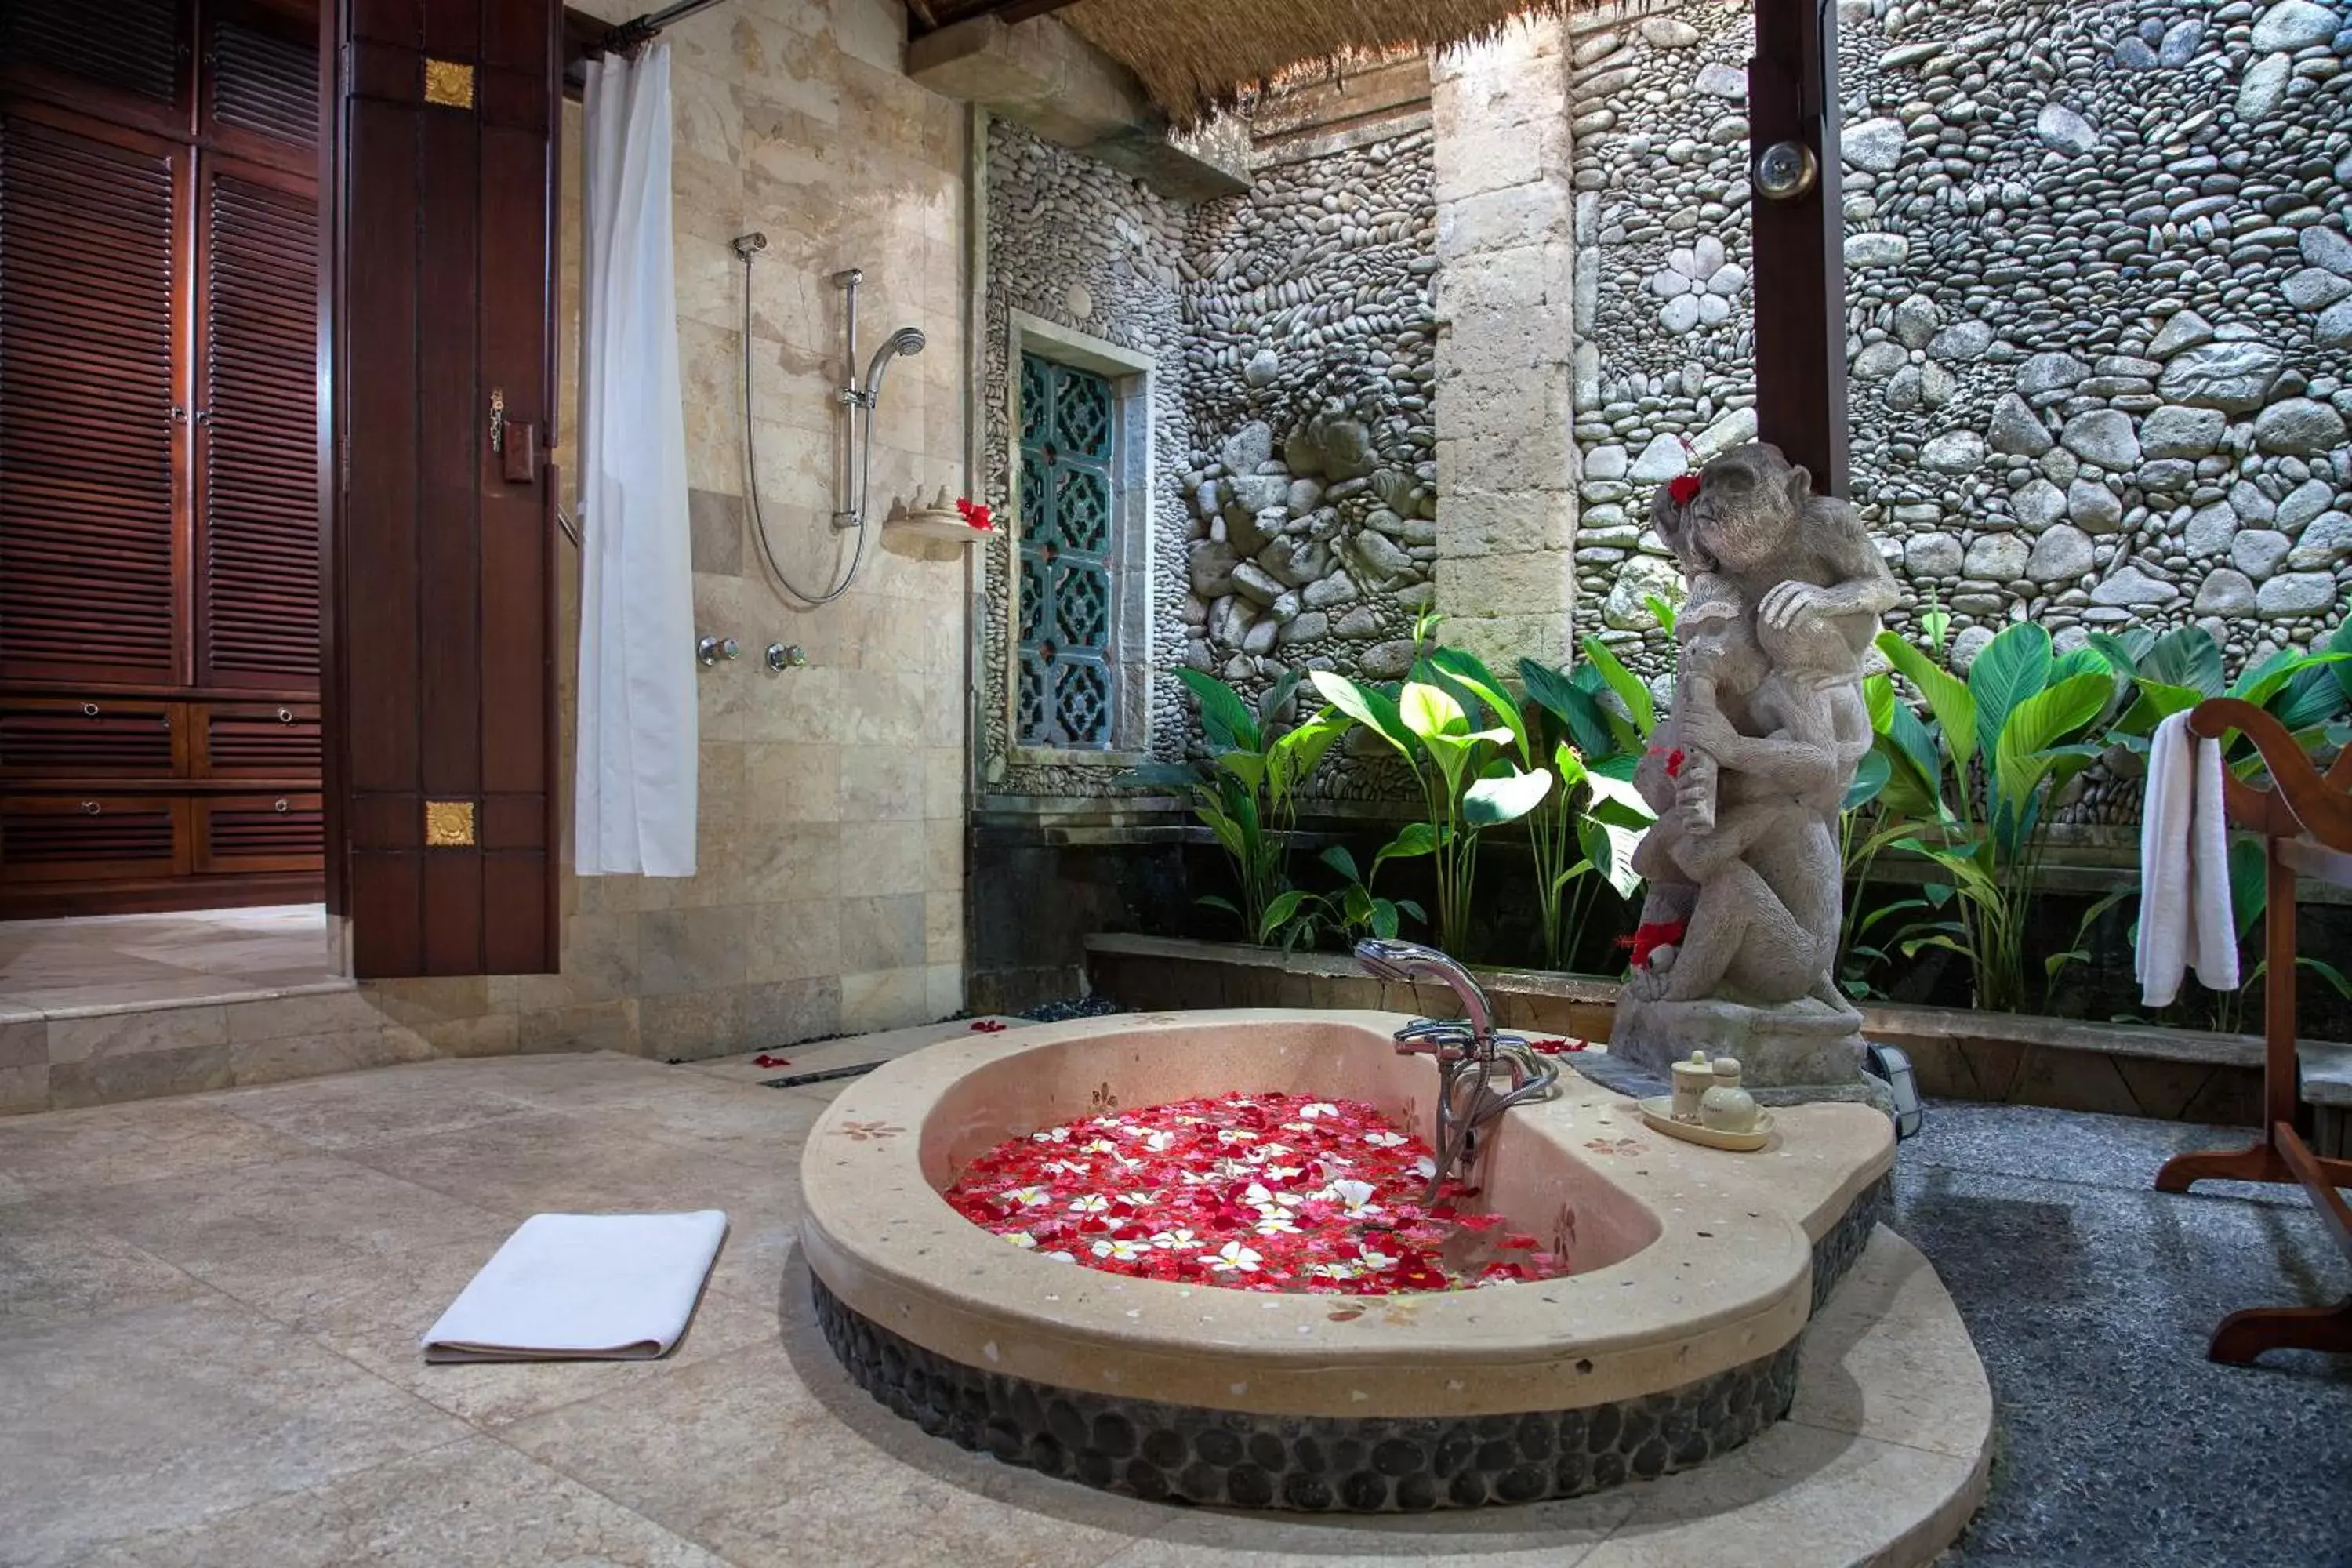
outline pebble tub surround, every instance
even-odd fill
[[[2352,165],[2352,14],[2308,0],[2231,3],[1842,0],[1839,12],[1853,493],[1912,602],[1886,618],[1906,628],[1931,596],[1954,614],[1954,661],[1961,667],[2009,620],[2032,617],[2068,647],[2099,628],[2203,624],[2239,661],[2312,641],[2341,621],[2352,589],[2352,241],[2345,234]],[[1748,8],[1713,2],[1579,33],[1574,45],[1578,440],[1583,458],[1577,567],[1603,636],[1647,674],[1665,669],[1671,647],[1643,601],[1681,592],[1664,546],[1642,523],[1651,489],[1704,460],[1754,435],[1744,62],[1751,48]],[[2078,816],[2135,817],[2137,789],[2100,778]]]
[[[994,1040],[950,1041],[884,1068],[846,1090],[811,1135],[803,1164],[812,1285],[826,1338],[862,1386],[925,1429],[1014,1463],[1139,1496],[1246,1507],[1386,1511],[1567,1496],[1695,1465],[1745,1442],[1789,1409],[1800,1331],[1882,1212],[1894,1148],[1886,1119],[1861,1107],[1820,1104],[1780,1111],[1781,1142],[1754,1156],[1727,1154],[1650,1135],[1624,1097],[1569,1073],[1560,1100],[1514,1112],[1496,1139],[1486,1188],[1495,1211],[1568,1244],[1579,1272],[1563,1279],[1451,1293],[1387,1298],[1256,1293],[1107,1275],[1042,1258],[964,1221],[939,1194],[964,1162],[1002,1137],[1087,1112],[1227,1088],[1348,1093],[1423,1131],[1434,1083],[1425,1063],[1393,1053],[1390,1015],[1236,1013],[1074,1021]]]

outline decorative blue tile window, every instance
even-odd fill
[[[1113,740],[1115,668],[1110,657],[1112,631],[1113,479],[1118,404],[1112,384],[1105,376],[1024,352],[1020,366],[1019,585],[1017,737],[1022,745],[1066,750],[1109,750]]]

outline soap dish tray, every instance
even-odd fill
[[[1732,1152],[1754,1152],[1764,1148],[1771,1140],[1775,1126],[1769,1111],[1759,1111],[1754,1129],[1747,1132],[1732,1132],[1710,1129],[1701,1124],[1675,1121],[1671,1114],[1672,1096],[1656,1096],[1638,1102],[1644,1121],[1654,1131],[1702,1146]]]

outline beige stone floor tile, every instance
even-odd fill
[[[437,1074],[547,1110],[623,1104],[672,1092],[695,1082],[688,1068],[617,1051],[532,1054],[467,1061],[422,1064],[412,1071]]]
[[[719,1568],[724,1561],[490,1438],[477,1436],[379,1466],[317,1489],[236,1510],[204,1523],[130,1542],[86,1560],[89,1568],[337,1568],[365,1563],[374,1568],[528,1568],[593,1563],[618,1568]]]
[[[0,1554],[16,1568],[67,1563],[111,1542],[184,1525],[466,1436],[464,1425],[327,1351],[215,1294],[199,1300],[69,1322],[0,1341],[0,1477],[5,1477]]]
[[[782,1201],[797,1215],[796,1179],[797,1160],[754,1165],[649,1133],[625,1109],[604,1114],[536,1111],[476,1128],[352,1151],[351,1157],[374,1169],[517,1221],[541,1212],[665,1212],[709,1208],[770,1207]]]
[[[1790,1418],[1809,1425],[1972,1460],[1991,1421],[1991,1393],[1980,1361],[1952,1301],[1926,1258],[1880,1226],[1862,1258],[1806,1331],[1798,1395]]]
[[[443,1064],[418,1064],[322,1077],[263,1087],[251,1087],[210,1099],[241,1120],[267,1127],[320,1150],[342,1151],[474,1127],[535,1111],[532,1103],[466,1076],[446,1071],[420,1070]]]
[[[1736,1542],[1738,1568],[1820,1568],[1825,1563],[1916,1560],[1916,1554],[1892,1554],[1899,1537],[1887,1521],[1928,1517],[1937,1500],[1962,1492],[1975,1466],[1969,1460],[1782,1421],[1733,1454],[1681,1475],[1626,1489],[1635,1500],[1633,1511],[1611,1537],[1583,1560],[1583,1568],[1726,1568]]]
[[[208,1289],[192,1276],[118,1237],[73,1219],[47,1213],[45,1205],[31,1203],[0,1207],[0,1337],[21,1332],[48,1322],[132,1310],[205,1295]]]
[[[764,1171],[796,1171],[807,1131],[823,1112],[824,1103],[798,1091],[704,1083],[692,1085],[616,1108],[567,1112],[584,1124],[625,1136],[634,1132],[691,1147],[698,1152],[737,1160]]]
[[[419,1340],[496,1250],[499,1241],[465,1244],[394,1258],[368,1259],[319,1275],[276,1280],[246,1289],[239,1297],[266,1317],[323,1344],[394,1384],[480,1427],[494,1428],[583,1399],[626,1389],[672,1375],[677,1368],[775,1338],[773,1310],[706,1289],[685,1335],[668,1356],[654,1361],[425,1363]]]
[[[890,1415],[840,1379],[821,1342],[794,1353],[772,1345],[715,1358],[639,1390],[583,1402],[508,1429],[505,1438],[539,1460],[740,1564],[849,1568],[951,1563],[959,1568],[1092,1568],[1128,1545],[1137,1533],[1110,1521],[1148,1521],[1145,1506],[1013,1471],[932,1439]],[[905,1431],[877,1443],[863,1428],[844,1422],[800,1380],[803,1356],[824,1356],[820,1370],[867,1412]],[[1032,1483],[1014,1502],[995,1490],[1008,1477]]]
[[[312,1152],[299,1141],[236,1116],[216,1100],[175,1100],[0,1120],[0,1204],[74,1194],[121,1183],[190,1176]]]
[[[500,1215],[340,1157],[312,1152],[303,1157],[245,1165],[162,1182],[127,1183],[57,1201],[54,1213],[120,1237],[143,1250],[231,1293],[248,1292],[273,1280],[319,1274],[364,1259],[383,1259],[467,1241],[493,1247],[512,1227]]]

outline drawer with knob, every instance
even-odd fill
[[[192,729],[199,739],[193,774],[201,778],[257,777],[315,780],[320,773],[322,759],[319,705],[315,702],[211,703],[191,705]]]
[[[119,779],[129,781],[169,780],[181,770],[179,705],[163,700],[103,697],[84,699],[0,696],[0,777]]]
[[[266,794],[200,796],[191,799],[194,872],[199,875],[259,872],[318,871],[324,868],[323,803],[319,794]]]
[[[186,799],[165,796],[68,793],[0,796],[0,881],[11,885],[115,881],[185,875],[189,868]]]

